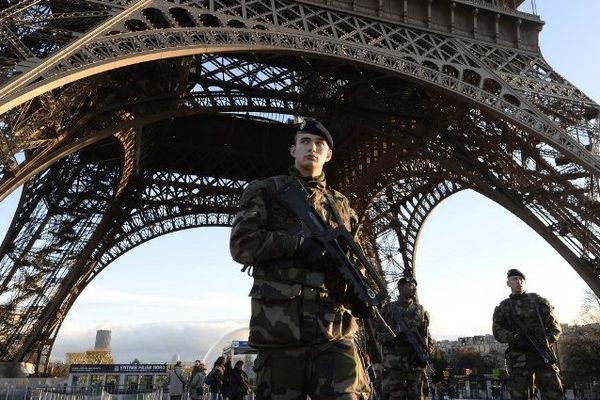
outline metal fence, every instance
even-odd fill
[[[163,388],[159,387],[140,389],[133,389],[130,387],[120,387],[116,386],[106,387],[91,386],[66,388],[66,382],[62,380],[54,382],[44,382],[44,385],[34,381],[30,382],[8,381],[4,379],[0,381],[0,400],[163,400]]]

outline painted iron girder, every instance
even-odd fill
[[[157,236],[177,230],[200,226],[230,226],[243,190],[249,180],[281,173],[288,167],[289,161],[286,152],[289,137],[293,136],[294,125],[278,124],[248,118],[197,115],[175,121],[167,128],[148,127],[155,133],[154,144],[146,148],[146,162],[142,163],[138,172],[130,184],[117,218],[120,222],[111,226],[91,258],[97,273],[118,256],[138,245]],[[240,160],[238,155],[245,150],[249,155]],[[272,154],[274,148],[280,149],[280,157]],[[202,129],[191,130],[194,126]]]
[[[124,252],[152,238],[178,230],[201,226],[230,226],[240,195],[247,181],[234,181],[230,179],[220,179],[203,176],[187,176],[179,172],[184,152],[178,157],[163,155],[164,143],[157,143],[162,155],[162,161],[151,156],[152,161],[145,164],[151,178],[140,172],[129,183],[129,189],[123,193],[117,205],[103,218],[110,223],[99,225],[93,237],[100,238],[92,249],[88,244],[89,259],[85,257],[85,252],[79,259],[79,277],[70,277],[72,290],[62,292],[62,297],[55,302],[59,306],[45,314],[46,319],[35,326],[36,332],[28,336],[29,341],[17,352],[15,357],[28,359],[33,356],[41,354],[49,354],[47,347],[52,345],[56,332],[73,303],[85,287],[106,265]],[[115,157],[105,150],[104,158],[113,159]],[[175,171],[168,173],[151,172],[166,169]],[[199,157],[199,153],[192,151],[187,156]],[[207,154],[218,149],[205,148]],[[157,170],[157,162],[163,162],[163,166]],[[168,164],[175,164],[175,168],[169,168]],[[273,164],[273,158],[267,161]],[[174,134],[167,132],[167,137]],[[201,145],[205,147],[206,141]]]
[[[51,315],[49,308],[64,289],[67,276],[77,273],[72,270],[104,213],[107,199],[111,195],[115,177],[104,166],[83,161],[79,163],[73,162],[78,156],[72,156],[55,165],[32,181],[24,191],[18,213],[0,249],[0,263],[3,273],[2,289],[3,307],[9,307],[13,316],[20,322],[15,327],[0,323],[0,330],[5,348],[2,354],[3,360],[14,360],[24,344],[33,335],[32,331]],[[31,280],[35,280],[35,290],[27,290]]]
[[[123,130],[146,125],[156,120],[180,117],[186,114],[201,112],[202,108],[214,112],[259,112],[278,113],[283,116],[294,114],[301,107],[314,108],[319,103],[324,111],[323,104],[331,103],[367,118],[382,118],[391,113],[409,114],[405,117],[401,115],[394,117],[398,121],[418,118],[416,111],[411,111],[394,99],[399,93],[389,93],[382,97],[371,89],[363,90],[360,86],[368,87],[383,77],[361,72],[350,78],[322,77],[311,71],[294,70],[275,65],[268,65],[259,60],[241,61],[225,57],[201,56],[195,69],[202,72],[192,74],[190,83],[178,86],[192,85],[193,89],[188,95],[176,101],[171,101],[172,93],[147,95],[154,103],[145,98],[124,102],[118,99],[116,87],[123,89],[126,83],[109,83],[111,78],[105,76],[104,80],[80,81],[67,88],[45,103],[50,106],[41,108],[28,118],[17,116],[11,119],[10,130],[25,142],[34,137],[39,141],[45,140],[49,148],[34,153],[0,180],[0,198],[6,196],[13,188],[54,159],[112,134],[113,130],[106,128],[112,124]],[[363,97],[368,95],[371,100],[366,104],[352,104],[351,95]],[[61,130],[51,130],[61,135],[53,137],[47,126],[58,126]],[[141,80],[148,73],[130,72]],[[229,68],[239,68],[236,74],[227,72]],[[281,87],[296,88],[282,91]],[[216,91],[215,87],[221,87],[224,91]],[[386,110],[391,105],[397,109]],[[143,89],[130,89],[135,92]],[[83,108],[85,112],[77,113]]]
[[[259,31],[239,27],[227,29],[185,27],[185,33],[175,28],[163,28],[160,32],[126,33],[115,34],[107,37],[90,36],[85,46],[78,46],[70,55],[79,52],[86,55],[76,61],[69,56],[63,57],[52,67],[51,62],[41,69],[44,77],[58,82],[59,75],[71,80],[76,71],[118,61],[135,62],[132,57],[139,61],[140,54],[159,51],[165,56],[172,51],[180,55],[194,53],[193,48],[203,44],[225,50],[249,46],[270,51],[287,50],[317,52],[324,56],[339,57],[390,69],[408,77],[447,91],[451,94],[466,99],[509,119],[514,123],[538,135],[571,158],[596,174],[599,170],[596,156],[584,148],[588,143],[579,141],[589,139],[571,135],[483,64],[462,48],[459,42],[452,37],[404,27],[367,18],[351,17],[341,11],[320,9],[314,6],[273,1],[266,7],[267,2],[214,2],[207,9],[204,2],[190,2],[175,8],[189,12],[186,21],[200,22],[194,12],[199,9],[223,20],[223,25],[235,16],[243,26],[253,26],[262,22]],[[157,1],[135,10],[130,6],[127,17],[157,22],[156,12],[162,13],[161,21],[167,21],[166,26],[177,26],[177,19],[168,12],[174,8],[172,3]],[[492,93],[460,76],[466,69],[476,71],[482,82],[494,81],[500,87],[499,93]],[[373,29],[373,25],[380,29],[369,33],[376,35],[386,31],[385,41],[369,41],[363,29]],[[124,24],[125,16],[121,15],[110,27],[113,33],[129,31],[125,24],[118,31],[117,23]],[[28,92],[35,92],[30,86]],[[458,73],[459,79],[453,77]]]
[[[101,77],[78,81],[55,93],[43,94],[36,103],[29,105],[33,112],[11,113],[6,114],[8,123],[0,128],[5,132],[14,132],[13,139],[25,144],[33,142],[40,143],[39,148],[29,149],[20,163],[0,176],[0,199],[4,198],[13,189],[60,158],[113,135],[129,131],[144,124],[142,116],[146,113],[150,113],[150,119],[158,120],[168,118],[163,114],[171,112],[183,103],[192,104],[201,102],[193,99],[182,99],[181,91],[187,87],[181,80],[187,81],[189,67],[184,60],[167,60],[163,62],[151,64],[144,77],[134,70],[121,76],[122,69]],[[151,82],[156,73],[166,70],[171,71],[171,79],[164,79],[159,82]],[[153,99],[154,109],[145,104],[149,98]],[[145,93],[147,98],[140,98],[136,93]],[[125,161],[131,164],[134,158],[128,157]],[[124,87],[130,87],[129,93]]]
[[[436,179],[416,178],[408,178],[401,180],[386,188],[383,193],[374,200],[367,219],[377,238],[377,244],[384,269],[390,276],[389,282],[395,282],[401,274],[406,274],[416,276],[416,255],[418,238],[426,219],[433,209],[446,198],[463,189],[460,185],[450,181],[440,181]]]
[[[376,174],[381,185],[365,196],[360,182],[368,182],[369,178],[358,165],[365,165],[364,160],[346,160],[341,167],[353,180],[354,184],[347,186],[345,192],[363,193],[359,196],[360,212],[370,208],[362,202],[374,198],[383,188],[404,176],[436,176],[478,191],[507,208],[521,218],[563,255],[589,285],[595,290],[600,289],[600,269],[598,265],[600,223],[597,211],[597,201],[594,196],[590,197],[580,180],[594,181],[590,173],[575,169],[558,171],[551,161],[539,151],[538,144],[531,136],[501,122],[487,122],[476,111],[466,122],[464,126],[457,123],[448,132],[437,132],[428,136],[408,135],[404,140],[389,132],[379,137],[381,144],[371,156],[390,169],[381,168]]]

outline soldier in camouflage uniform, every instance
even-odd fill
[[[564,394],[557,364],[547,366],[538,354],[534,352],[526,338],[515,325],[515,318],[520,319],[531,334],[538,338],[541,343],[551,347],[559,338],[561,331],[560,326],[553,313],[553,308],[546,299],[534,293],[525,293],[525,275],[517,269],[510,269],[507,274],[507,285],[511,290],[511,295],[496,307],[493,316],[493,335],[499,342],[509,344],[506,353],[506,363],[510,377],[508,382],[512,400],[530,400],[533,396],[534,380],[544,400],[563,399]]]
[[[425,396],[424,392],[427,381],[425,370],[427,363],[420,360],[413,346],[409,341],[407,334],[399,325],[398,320],[402,320],[429,359],[433,353],[434,344],[429,332],[429,316],[424,307],[416,302],[416,280],[410,276],[401,278],[398,282],[399,296],[397,301],[389,303],[380,311],[382,315],[396,334],[395,338],[384,328],[379,329],[380,335],[379,339],[383,349],[383,369],[382,391],[384,400],[422,400]]]
[[[299,180],[309,192],[309,200],[325,222],[332,228],[342,225],[354,233],[357,227],[357,217],[342,194],[327,187],[322,166],[331,159],[333,143],[331,135],[321,123],[313,119],[305,119],[295,137],[289,152],[295,161],[288,174],[251,182],[243,193],[231,233],[230,246],[232,257],[238,262],[253,267],[254,284],[251,291],[250,345],[259,351],[253,367],[257,373],[256,399],[305,399],[307,395],[312,399],[367,399],[369,392],[362,363],[354,339],[357,332],[357,323],[349,304],[346,285],[340,274],[328,259],[321,244],[314,238],[301,236],[298,219],[277,201],[277,192],[292,180]]]

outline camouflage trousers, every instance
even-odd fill
[[[558,368],[555,366],[550,367],[537,363],[536,364],[523,367],[513,367],[508,383],[511,396],[511,400],[529,400],[533,398],[534,379],[537,387],[541,393],[541,399],[546,400],[562,400],[564,397],[564,392]]]
[[[422,400],[425,398],[424,389],[424,384],[426,381],[425,373],[423,369],[416,368],[412,369],[387,369],[383,371],[382,388],[383,400]]]
[[[352,340],[344,339],[323,344],[281,349],[260,349],[254,364],[254,370],[257,374],[255,396],[257,400],[285,400],[306,399],[308,394],[312,400],[340,399],[345,400],[366,400],[369,395],[369,386],[366,379],[364,367],[356,346]]]

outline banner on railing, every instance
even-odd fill
[[[162,364],[139,364],[72,364],[69,369],[69,372],[73,374],[97,374],[108,373],[106,374],[115,373],[166,373],[167,369],[166,363]]]

